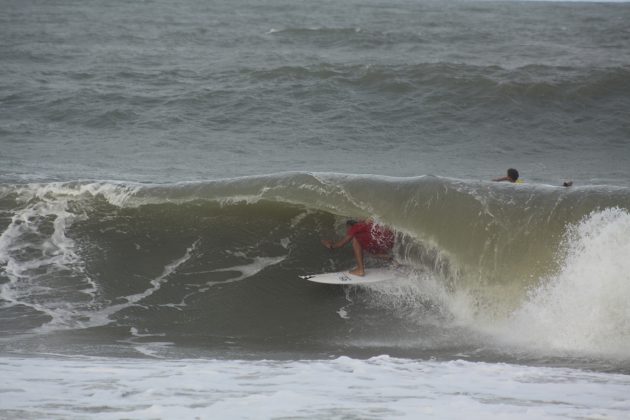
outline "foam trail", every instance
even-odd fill
[[[183,264],[191,258],[192,253],[196,248],[200,240],[197,240],[188,248],[182,257],[166,265],[161,275],[154,279],[150,282],[152,286],[144,291],[144,292],[124,297],[129,303],[135,303],[147,297],[156,292],[172,273],[173,273]]]
[[[179,303],[170,303],[159,305],[162,306],[180,309],[186,306],[186,302],[188,298],[198,293],[202,293],[207,291],[212,287],[240,281],[253,276],[268,267],[279,263],[286,259],[287,255],[284,256],[276,257],[255,257],[251,263],[243,265],[202,272],[194,272],[186,273],[186,275],[225,272],[236,272],[241,274],[236,277],[222,281],[211,281],[204,284],[205,287],[198,287],[198,289],[184,296]]]
[[[210,287],[221,284],[221,285],[240,281],[253,276],[267,267],[277,264],[286,259],[286,254],[285,256],[275,257],[256,257],[252,263],[239,266],[236,266],[223,269],[215,270],[212,272],[238,272],[241,274],[234,278],[223,281],[215,282],[207,282],[206,285]],[[199,290],[206,292],[207,288]]]
[[[161,274],[150,282],[151,286],[144,291],[139,293],[122,297],[126,302],[108,307],[91,315],[90,320],[90,326],[96,326],[105,325],[111,322],[111,316],[123,309],[133,306],[138,302],[150,296],[161,288],[164,283],[168,280],[169,276],[176,272],[176,270],[190,259],[199,243],[198,239],[188,248],[183,256],[173,261],[165,266]]]

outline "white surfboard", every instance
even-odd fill
[[[327,273],[310,275],[299,276],[303,279],[313,282],[328,284],[366,284],[378,282],[395,280],[402,277],[402,273],[400,271],[390,268],[369,268],[365,270],[365,276],[358,276],[350,274],[348,271]]]

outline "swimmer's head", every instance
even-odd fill
[[[513,168],[511,168],[507,170],[507,176],[510,180],[511,182],[515,182],[518,180],[519,176],[519,174],[517,170]]]

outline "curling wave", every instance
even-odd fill
[[[472,336],[455,333],[446,338],[435,331],[451,327],[497,335],[503,340],[531,343],[545,351],[570,351],[620,355],[630,345],[630,317],[625,304],[630,296],[627,260],[630,232],[630,189],[600,186],[567,189],[541,185],[512,185],[429,177],[402,178],[316,173],[289,173],[274,175],[167,185],[152,185],[106,182],[75,182],[0,186],[1,225],[0,246],[0,327],[9,337],[25,333],[83,329],[129,328],[133,336],[166,336],[171,341],[189,340],[206,345],[238,343],[246,347],[272,341],[278,346],[377,344],[409,348],[438,345],[466,346]],[[320,238],[342,234],[346,217],[371,217],[397,231],[396,260],[408,268],[409,277],[398,283],[336,292],[297,280],[298,274],[347,269],[353,264],[350,252],[330,254],[318,244]],[[386,316],[373,318],[374,311],[384,312]],[[510,335],[518,328],[519,338]]]

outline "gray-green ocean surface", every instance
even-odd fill
[[[1,0],[0,5],[0,361],[0,418],[460,418],[622,418],[629,409],[630,345],[630,3],[391,0],[290,1],[286,0],[110,0]],[[355,263],[350,247],[328,251],[319,240],[342,237],[347,219],[372,219],[396,232],[393,260],[400,278],[367,286],[328,286],[305,281],[300,275],[353,269]],[[524,183],[491,182],[516,167]],[[388,263],[367,257],[367,270]]]
[[[5,1],[0,11],[0,143],[0,179],[7,181],[97,179],[160,182],[203,180],[295,170],[411,176],[429,174],[468,179],[488,179],[502,174],[510,165],[519,169],[524,180],[557,184],[569,178],[581,184],[630,185],[627,164],[630,153],[630,28],[630,7],[625,3],[441,1],[405,0],[284,1],[280,0],[90,1]]]

